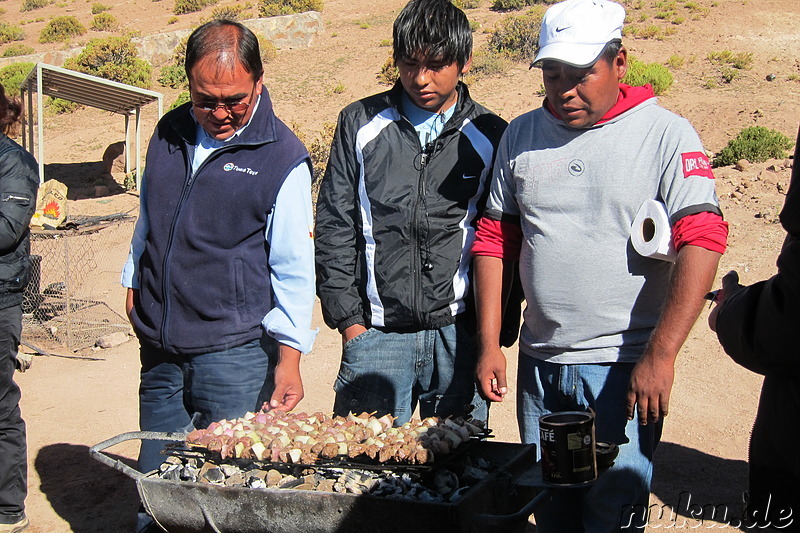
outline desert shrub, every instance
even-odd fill
[[[399,78],[399,73],[391,53],[390,53],[388,57],[377,76],[377,78],[380,84],[393,86]]]
[[[35,63],[23,62],[18,63],[14,63],[0,69],[0,82],[3,86],[7,95],[14,95],[18,93],[20,86],[30,71],[35,67]]]
[[[211,19],[240,20],[244,12],[251,7],[250,5],[234,4],[235,5],[222,6],[214,9],[211,14]]]
[[[674,69],[678,69],[684,67],[685,61],[683,57],[676,54],[672,54],[669,58],[666,63],[669,67]]]
[[[277,57],[277,48],[272,42],[260,35],[257,38],[259,45],[260,56],[263,63],[265,64],[273,60]]]
[[[172,110],[182,105],[191,101],[190,93],[187,91],[180,93],[176,99],[169,108],[168,111]]]
[[[19,26],[13,25],[0,21],[0,44],[5,44],[11,42],[24,40],[25,34],[23,30]]]
[[[105,13],[100,13],[94,16],[90,28],[96,31],[112,31],[119,27],[118,21],[112,14],[103,12]]]
[[[60,98],[48,97],[46,104],[48,113],[55,114],[64,114],[73,112],[81,107],[78,103],[63,99]]]
[[[544,12],[542,7],[530,9],[525,14],[509,16],[499,22],[495,27],[489,39],[489,50],[506,56],[510,59],[516,61],[532,60],[538,48],[538,40],[541,22]]]
[[[164,87],[169,87],[175,89],[184,88],[188,88],[188,79],[186,75],[184,67],[181,65],[169,65],[163,67],[161,70],[160,75],[157,81]]]
[[[673,77],[669,70],[663,65],[656,63],[645,63],[640,61],[632,55],[628,57],[628,69],[626,74],[622,81],[627,84],[635,86],[640,86],[648,83],[651,84],[656,95],[663,94],[673,83]]]
[[[71,38],[85,34],[86,30],[82,24],[73,16],[60,16],[52,19],[48,23],[42,30],[39,37],[40,43],[65,42]]]
[[[98,14],[107,11],[111,9],[111,6],[109,6],[99,3],[93,3],[91,9],[91,13],[94,14]]]
[[[742,159],[752,162],[762,162],[772,158],[787,158],[787,152],[793,145],[792,140],[783,133],[760,126],[753,126],[744,129],[734,138],[729,141],[726,147],[717,154],[712,161],[712,166],[717,167],[731,165]]]
[[[294,14],[309,11],[323,11],[323,0],[260,0],[259,9],[259,16],[265,17]]]
[[[292,123],[291,128],[295,134],[306,147],[312,161],[313,170],[312,181],[312,202],[315,206],[321,181],[328,163],[331,145],[335,130],[335,124],[331,123],[325,123],[321,131],[316,134],[313,138],[309,140],[309,136],[302,130],[298,124]]]
[[[451,0],[454,5],[460,9],[464,10],[465,9],[474,9],[480,7],[480,0]]]
[[[139,58],[137,49],[129,37],[112,36],[103,38],[92,39],[78,56],[68,59],[65,63],[65,67],[77,71],[115,81],[143,88],[149,88],[151,77],[151,67],[149,63]]]
[[[560,0],[494,0],[492,7],[493,10],[502,11],[515,10],[519,10],[532,5],[541,4],[551,4]]]
[[[216,4],[219,0],[175,0],[173,8],[173,13],[178,15],[201,11],[203,9],[208,6]]]
[[[32,47],[25,45],[20,44],[18,45],[12,45],[6,48],[3,53],[3,57],[13,57],[31,54],[35,51]]]
[[[24,12],[39,9],[44,7],[50,4],[52,0],[25,0],[22,4],[20,8],[20,12]]]
[[[467,74],[465,75],[464,80],[468,85],[482,78],[503,73],[509,69],[510,61],[505,55],[485,49],[479,49],[474,52],[471,67]]]
[[[713,63],[727,65],[737,69],[744,70],[752,68],[753,54],[748,52],[734,53],[729,50],[724,50],[719,52],[712,52],[708,54],[708,59]]]

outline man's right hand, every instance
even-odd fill
[[[132,311],[135,304],[136,294],[136,290],[128,287],[127,291],[125,308],[127,317],[130,323]]]
[[[342,334],[342,347],[350,340],[367,331],[367,329],[364,325],[358,324],[353,324],[345,329]]]
[[[493,402],[502,402],[508,391],[506,375],[506,358],[499,346],[488,349],[481,350],[479,354],[475,372],[476,380],[480,394],[487,400]]]

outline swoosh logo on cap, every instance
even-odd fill
[[[571,27],[569,26],[565,27],[557,27],[555,30],[556,33],[558,33],[567,29]]]

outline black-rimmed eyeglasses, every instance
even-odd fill
[[[212,113],[222,107],[228,114],[239,115],[245,114],[251,104],[243,100],[236,102],[227,102],[205,101],[192,101],[193,106],[200,111]],[[251,101],[255,89],[255,85],[247,99]]]

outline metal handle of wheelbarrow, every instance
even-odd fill
[[[142,477],[146,475],[116,459],[114,459],[102,452],[108,448],[129,440],[150,440],[173,441],[184,441],[187,433],[177,432],[166,433],[162,432],[140,431],[134,431],[121,434],[95,445],[90,448],[90,456],[98,461],[123,473],[134,479]]]
[[[527,521],[531,514],[547,499],[551,496],[551,488],[543,488],[537,495],[518,511],[514,513],[505,515],[483,514],[478,514],[474,516],[473,521],[476,526],[475,531],[478,531],[484,528],[491,527],[495,528],[508,525],[521,520]]]

